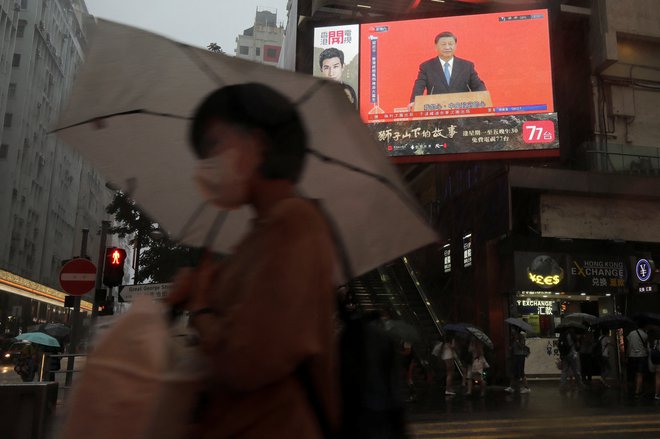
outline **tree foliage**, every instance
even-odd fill
[[[170,282],[180,267],[193,266],[199,258],[200,250],[176,244],[166,236],[156,239],[154,237],[158,227],[153,220],[143,213],[139,209],[131,199],[121,191],[117,191],[112,201],[106,208],[107,213],[114,216],[116,225],[110,228],[110,233],[116,234],[120,237],[132,236],[130,244],[140,250],[139,263],[135,283],[140,283],[147,281],[157,283]]]
[[[212,42],[208,44],[207,49],[212,52],[217,53],[225,53],[223,49],[217,43],[213,42]]]

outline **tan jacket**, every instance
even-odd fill
[[[335,426],[338,422],[338,378],[333,320],[335,297],[332,281],[334,265],[334,247],[329,229],[321,214],[310,202],[292,198],[278,203],[263,220],[256,222],[253,230],[239,245],[233,255],[220,263],[219,271],[210,291],[212,306],[218,315],[204,314],[193,319],[202,340],[202,345],[212,361],[213,379],[209,385],[211,400],[204,419],[204,438],[289,438],[312,439],[321,437],[316,416],[295,371],[304,359],[311,359],[310,372],[329,420]]]

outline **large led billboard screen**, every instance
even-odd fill
[[[362,117],[389,155],[403,161],[484,159],[523,156],[558,156],[557,119],[553,102],[552,79],[547,9],[363,24],[360,29],[360,65],[359,110]]]

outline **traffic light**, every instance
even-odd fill
[[[113,315],[114,313],[114,302],[113,298],[107,298],[109,299],[103,301],[98,304],[98,315],[100,316],[104,316]]]
[[[106,254],[103,278],[103,284],[109,287],[112,287],[121,285],[124,275],[124,265],[126,257],[126,252],[124,249],[115,247],[110,247],[106,249]]]

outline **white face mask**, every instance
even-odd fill
[[[211,157],[199,161],[196,167],[194,179],[198,185],[205,198],[213,203],[225,208],[236,208],[248,202],[249,183],[250,175],[239,171],[239,165],[241,157],[241,148],[228,148],[220,153]]]

